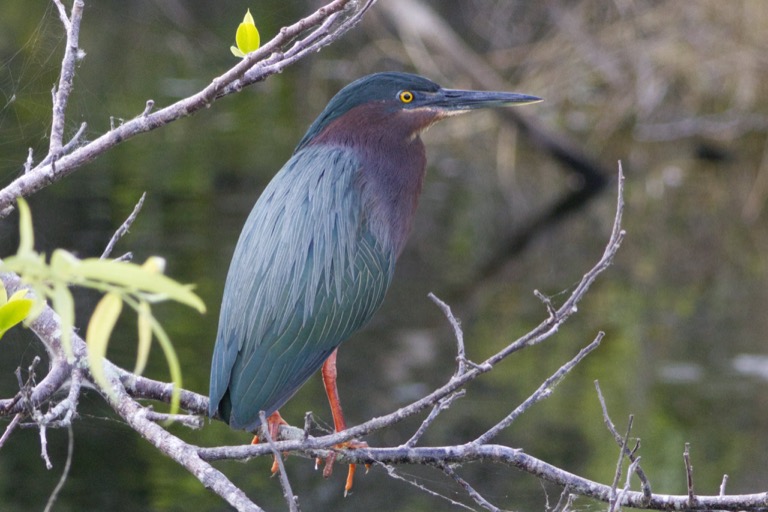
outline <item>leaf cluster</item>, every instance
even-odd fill
[[[177,410],[182,382],[179,360],[167,334],[152,312],[151,305],[170,300],[181,303],[204,314],[206,308],[202,301],[192,290],[192,286],[181,284],[163,274],[165,263],[161,257],[150,257],[143,265],[122,261],[93,258],[80,259],[64,249],[54,249],[49,261],[41,254],[35,251],[31,212],[25,200],[19,197],[18,204],[20,216],[20,243],[17,253],[0,262],[0,271],[17,273],[33,293],[31,298],[26,298],[27,291],[17,292],[8,301],[4,287],[0,296],[0,336],[9,328],[23,320],[30,323],[39,315],[48,299],[61,318],[61,337],[63,349],[70,360],[74,360],[71,341],[72,330],[75,325],[75,305],[70,286],[78,286],[98,290],[105,294],[94,310],[86,331],[89,369],[93,377],[108,394],[111,388],[104,372],[104,360],[111,335],[125,303],[137,313],[138,347],[134,373],[141,374],[146,366],[153,337],[157,339],[166,357],[174,388],[171,403],[172,412]]]

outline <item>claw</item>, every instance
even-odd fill
[[[347,477],[345,482],[344,491],[344,496],[346,497],[352,489],[354,481],[354,477],[356,470],[356,464],[349,464]],[[351,449],[366,448],[369,446],[365,442],[354,440],[352,440],[335,446],[338,449]],[[323,476],[327,478],[331,476],[336,455],[335,453],[331,453],[326,459],[323,471]],[[370,468],[370,464],[365,464],[366,474]],[[317,464],[320,459],[316,459],[316,466]]]
[[[344,497],[347,497],[348,493],[352,488],[354,479],[354,475],[356,470],[356,464],[350,464],[348,469],[348,473],[344,489]]]

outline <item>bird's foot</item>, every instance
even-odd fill
[[[368,448],[368,444],[362,441],[355,440],[351,440],[334,446],[335,449],[351,449]],[[353,486],[355,471],[356,473],[356,464],[349,464],[348,472],[344,490],[344,496],[346,497]],[[333,464],[336,457],[336,453],[331,453],[326,457],[323,470],[323,475],[325,479],[331,476],[333,469]],[[315,466],[317,470],[322,459],[318,458],[317,457]],[[370,464],[365,464],[366,474],[370,468]]]
[[[279,434],[279,430],[282,425],[289,425],[281,416],[277,410],[267,418],[267,423],[265,427],[268,431],[270,440],[276,441]],[[279,470],[279,465],[277,459],[277,455],[274,455],[273,462],[271,469],[271,472],[274,476]],[[251,444],[259,444],[260,438],[258,434],[254,436]]]

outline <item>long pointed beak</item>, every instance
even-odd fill
[[[430,108],[434,108],[448,111],[459,112],[483,108],[523,105],[542,101],[542,98],[531,95],[503,92],[445,89],[439,89],[435,94],[424,100],[420,106]]]

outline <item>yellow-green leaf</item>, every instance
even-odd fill
[[[153,332],[161,347],[167,360],[172,383],[174,386],[171,397],[170,410],[170,414],[176,414],[179,408],[180,398],[180,391],[182,388],[182,380],[181,369],[177,355],[169,338],[160,324],[152,317],[149,318],[152,326]]]
[[[12,327],[21,322],[28,316],[32,308],[34,301],[30,299],[22,298],[12,299],[0,307],[0,338]],[[14,296],[19,295],[14,293]]]
[[[166,262],[164,258],[156,256],[150,256],[141,267],[141,268],[153,273],[162,274],[165,272]]]
[[[240,23],[236,32],[236,42],[237,48],[231,47],[232,53],[238,57],[243,57],[247,54],[254,51],[260,47],[260,36],[252,16],[249,9],[248,9],[242,23]]]
[[[88,348],[88,362],[91,373],[95,381],[108,393],[113,392],[105,374],[103,362],[105,358],[109,339],[122,309],[123,300],[117,293],[107,293],[99,302],[94,310],[86,332],[86,341]]]
[[[19,210],[20,240],[18,255],[25,255],[33,252],[34,242],[33,226],[30,209],[25,199],[20,196],[17,200]]]
[[[54,283],[52,299],[54,309],[59,315],[61,319],[61,339],[63,348],[69,360],[74,357],[71,342],[71,335],[74,325],[75,317],[74,300],[66,284],[61,282]]]
[[[24,288],[21,289],[16,291],[10,298],[11,299],[7,299],[7,302],[9,302],[21,299],[26,299],[26,296],[29,291],[28,289]],[[5,290],[3,287],[3,292],[5,292]]]
[[[152,315],[149,304],[143,300],[139,305],[138,310],[138,343],[136,363],[134,373],[138,375],[142,374],[146,366],[150,352],[152,337]]]
[[[157,295],[156,300],[171,299],[191,307],[201,312],[205,312],[205,306],[201,299],[191,291],[191,286],[183,285],[166,276],[149,271],[133,263],[111,261],[91,258],[81,261],[77,269],[77,274],[85,279],[111,284],[126,288]]]
[[[49,265],[51,272],[57,279],[61,280],[70,281],[73,275],[77,275],[77,270],[80,264],[80,260],[73,254],[63,249],[57,249],[52,252]]]

